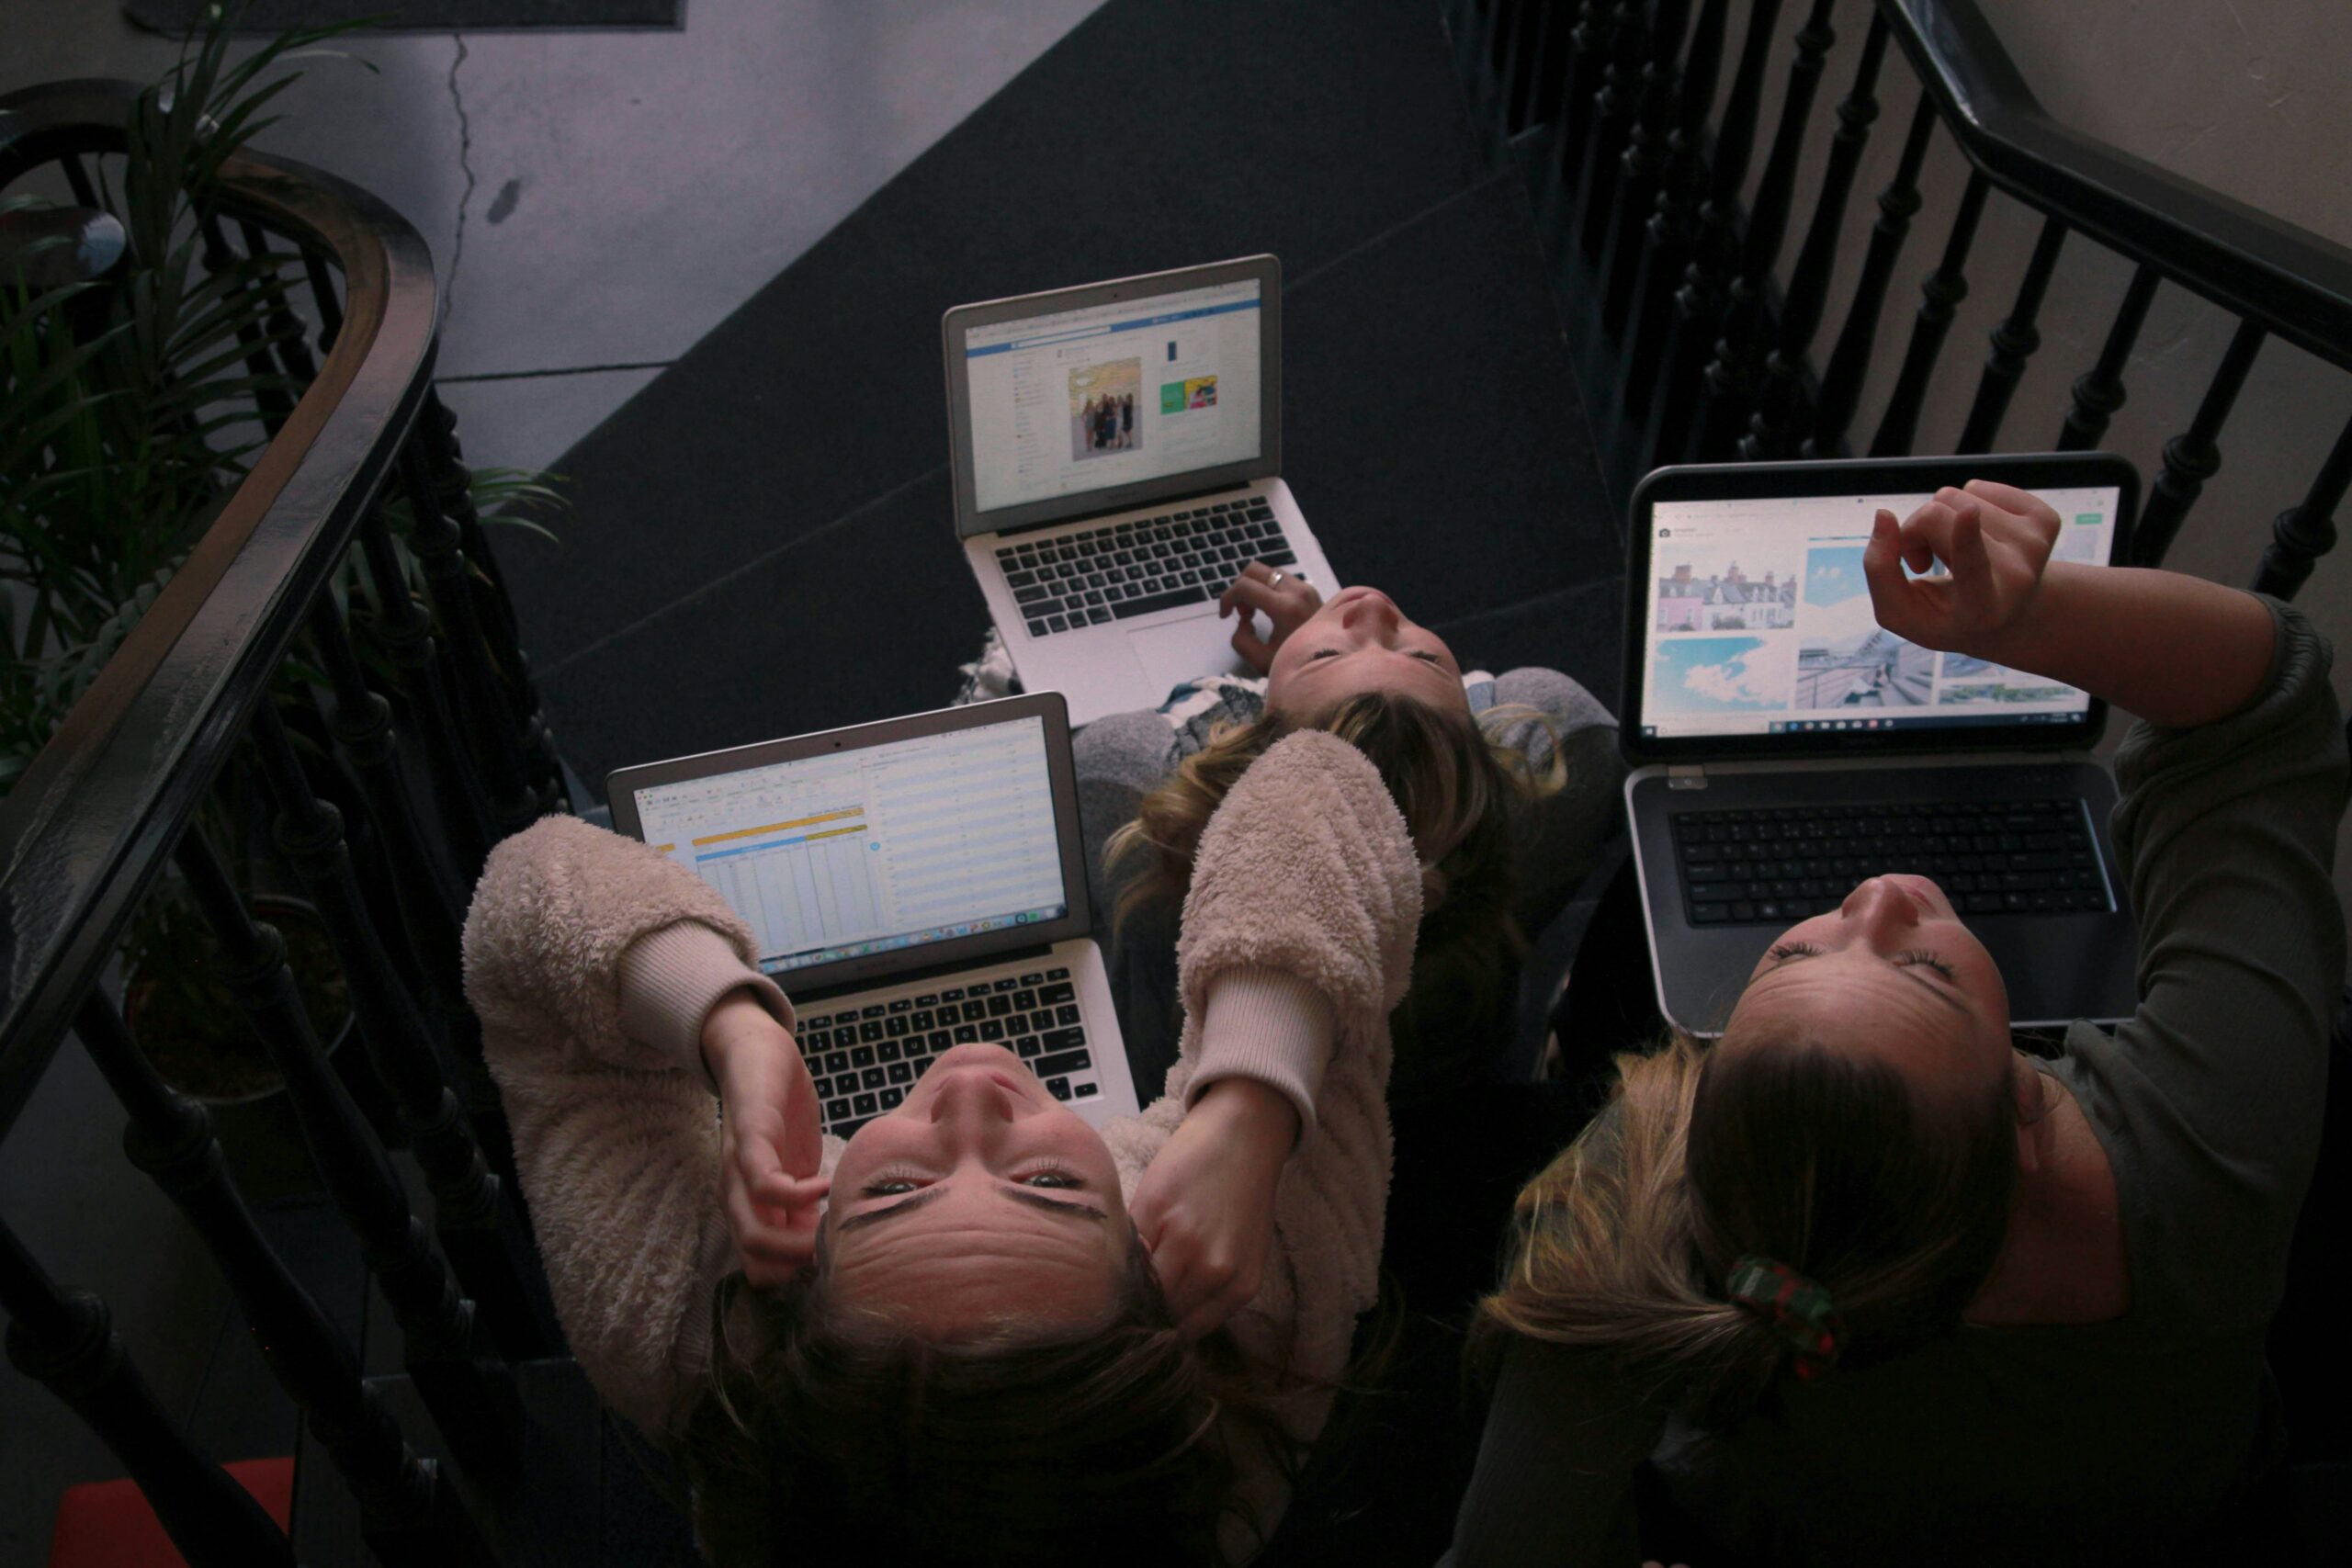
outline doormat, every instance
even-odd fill
[[[236,18],[233,28],[240,33],[276,33],[296,26],[323,26],[367,19],[371,30],[458,30],[525,28],[680,28],[684,0],[254,0]],[[135,26],[175,39],[184,37],[198,27],[217,0],[126,0],[123,10]]]

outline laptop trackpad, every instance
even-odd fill
[[[1155,691],[1164,694],[1175,685],[1212,674],[1255,674],[1234,652],[1229,642],[1233,623],[1210,614],[1130,632],[1129,641]]]

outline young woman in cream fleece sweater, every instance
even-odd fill
[[[1387,1013],[1405,991],[1421,906],[1422,873],[1402,815],[1364,757],[1334,737],[1308,731],[1274,745],[1235,787],[1202,838],[1178,950],[1185,1018],[1180,1056],[1160,1100],[1098,1138],[1006,1051],[967,1045],[939,1059],[899,1109],[842,1142],[820,1136],[787,997],[752,967],[750,934],[708,886],[629,840],[554,818],[499,846],[478,890],[466,931],[467,981],[512,1125],[526,1196],[573,1353],[608,1402],[678,1453],[693,1483],[698,1536],[718,1561],[776,1562],[834,1547],[891,1561],[1077,1561],[1170,1562],[1250,1556],[1278,1522],[1299,1455],[1321,1429],[1358,1315],[1374,1303],[1390,1163]]]

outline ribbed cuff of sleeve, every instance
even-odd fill
[[[1283,971],[1263,966],[1239,966],[1217,975],[1210,985],[1202,1021],[1199,1065],[1189,1088],[1187,1109],[1215,1082],[1227,1077],[1249,1077],[1284,1094],[1299,1113],[1301,1138],[1316,1125],[1315,1109],[1337,1034],[1336,1014],[1329,1000],[1309,982]]]
[[[681,921],[639,937],[624,953],[619,964],[621,1027],[626,1034],[657,1050],[681,1069],[705,1073],[700,1039],[705,1020],[717,1003],[737,988],[748,987],[787,1030],[795,1024],[790,1001],[775,982],[743,963],[725,936],[696,921]]]

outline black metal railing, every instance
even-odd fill
[[[238,153],[196,201],[205,269],[266,293],[267,329],[243,340],[267,443],[205,532],[0,806],[0,1139],[70,1035],[88,1053],[129,1115],[128,1156],[173,1198],[217,1260],[268,1365],[356,1501],[361,1536],[379,1562],[439,1567],[499,1561],[479,1504],[517,1474],[523,1434],[514,1366],[563,1350],[514,1184],[504,1127],[461,993],[458,946],[465,898],[492,842],[566,799],[447,412],[432,391],[437,287],[424,243],[406,222],[364,190],[290,161]],[[126,1030],[108,967],[142,898],[173,872],[219,945],[218,970],[283,1080],[317,1174],[352,1231],[397,1325],[406,1379],[435,1434],[402,1429],[356,1348],[270,1246],[224,1160],[206,1107],[164,1083]],[[0,1216],[0,1293],[11,1360],[70,1404],[119,1454],[191,1563],[293,1562],[287,1537],[159,1408],[100,1300],[55,1281]],[[352,1004],[358,1059],[330,1061],[293,983],[281,933],[255,918],[232,861],[199,824],[199,807],[232,761],[261,785],[278,863],[314,903]],[[51,170],[87,206],[123,152],[139,93],[129,84],[75,81],[0,96],[0,191]],[[402,1150],[423,1175],[432,1213],[419,1214],[395,1161]]]
[[[2162,559],[2221,460],[2221,434],[2267,340],[2281,338],[2338,370],[2352,370],[2352,252],[2059,125],[2041,107],[1973,0],[1880,0],[1859,19],[1830,0],[1809,0],[1776,65],[1780,0],[1458,0],[1445,13],[1474,114],[1490,142],[1522,158],[1607,481],[1621,504],[1643,472],[1667,462],[1912,452],[1934,383],[1962,374],[1942,360],[1991,198],[2019,204],[2039,224],[2012,299],[1996,326],[1954,450],[2082,449],[2099,444],[2125,397],[2125,370],[2158,289],[2178,288],[2228,313],[2234,322],[2188,426],[2160,445],[2134,547],[2143,564]],[[2045,431],[2007,429],[2012,403],[2042,344],[2038,321],[2062,252],[2075,239],[2120,256],[2131,267],[2095,362],[2076,368],[2063,423]],[[2346,423],[2305,485],[2281,488],[2281,505],[2249,581],[2265,592],[2291,596],[2335,542],[2334,514],[2352,479],[2352,423]],[[1871,219],[1851,211],[1857,176],[1880,116],[1890,41],[1918,77],[1919,95]],[[1875,359],[1903,329],[1896,270],[1917,226],[1937,256],[1920,282],[1905,347],[1883,396],[1864,402]],[[1967,175],[1948,211],[1926,212],[1922,164],[1939,132],[1966,157]],[[1832,274],[1859,250],[1859,268],[1833,298]],[[1809,210],[1795,203],[1801,164],[1813,175]]]

